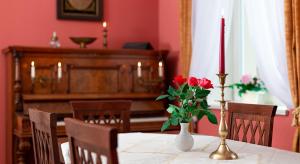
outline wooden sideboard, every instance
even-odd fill
[[[132,131],[155,131],[159,129],[163,121],[144,121],[140,118],[157,117],[165,115],[165,104],[162,102],[156,102],[155,99],[165,88],[164,77],[160,78],[158,74],[158,62],[162,61],[165,68],[165,59],[168,52],[164,51],[134,50],[92,49],[50,48],[13,46],[3,49],[3,54],[5,54],[7,67],[7,108],[5,112],[6,117],[6,151],[7,163],[31,163],[30,158],[32,154],[30,125],[28,115],[28,109],[32,108],[57,113],[59,120],[71,116],[71,108],[68,101],[77,100],[90,100],[121,99],[132,100],[131,117],[139,120],[131,123]],[[142,62],[142,78],[137,78],[137,63]],[[64,136],[64,126],[58,126],[58,136]],[[34,62],[34,79],[32,76],[32,62]],[[61,72],[61,78],[57,75]],[[61,67],[57,66],[60,61]],[[166,74],[166,69],[162,74]]]

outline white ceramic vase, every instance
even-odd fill
[[[175,142],[177,149],[178,149],[185,152],[191,150],[193,146],[194,142],[193,138],[189,131],[189,123],[180,123],[181,129],[180,128],[180,133],[176,136],[175,141]]]

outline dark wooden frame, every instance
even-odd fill
[[[67,0],[57,0],[57,18],[60,19],[78,20],[82,20],[97,21],[101,21],[103,17],[103,0],[92,0],[96,2],[96,9],[95,14],[82,13],[70,12],[65,12],[64,6],[64,2]]]
[[[73,110],[73,117],[80,120],[84,121],[88,121],[86,120],[94,122],[92,123],[103,124],[108,125],[116,127],[119,131],[120,132],[129,132],[130,130],[130,113],[131,101],[121,100],[104,100],[102,101],[74,101],[70,102]],[[117,118],[123,122],[119,124],[112,124],[112,123],[110,118],[112,117]],[[108,122],[102,123],[96,121],[103,120],[104,115],[105,116],[109,116]]]
[[[243,135],[241,140],[244,142],[248,142],[247,134],[251,133],[250,143],[255,144],[272,147],[273,124],[276,113],[277,106],[270,105],[252,104],[235,103],[231,102],[232,103],[228,103],[228,138],[234,140],[240,140],[239,133],[241,129]],[[236,119],[244,120],[239,123],[236,122]],[[256,133],[258,133],[258,141],[256,141]],[[250,121],[245,124],[245,120]],[[260,123],[263,122],[263,125]]]
[[[101,126],[87,123],[79,120],[69,118],[65,118],[64,121],[65,121],[66,131],[68,138],[70,149],[71,163],[74,164],[79,163],[83,163],[82,159],[87,163],[92,163],[92,161],[86,161],[88,159],[83,159],[79,156],[78,147],[82,148],[88,152],[89,160],[92,152],[97,154],[97,159],[98,161],[101,154],[107,157],[107,164],[118,164],[118,160],[117,147],[118,146],[117,139],[117,129],[110,127]],[[102,162],[96,161],[98,163]]]
[[[33,147],[34,151],[35,163],[37,163],[60,164],[59,151],[56,132],[56,127],[57,119],[55,114],[31,109],[29,112],[32,133],[33,135]],[[44,150],[48,148],[48,151]]]

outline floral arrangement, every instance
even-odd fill
[[[250,75],[246,74],[247,75],[243,75],[239,83],[235,83],[229,86],[229,87],[233,89],[235,86],[238,90],[238,93],[240,97],[248,91],[257,91],[255,92],[262,91],[267,91],[267,90],[264,85],[263,81],[262,81],[256,77],[251,77]]]
[[[184,78],[180,75],[174,78],[173,82],[173,86],[169,86],[168,91],[167,89],[167,94],[158,96],[156,100],[167,99],[174,102],[174,104],[170,104],[166,111],[171,114],[169,118],[162,126],[161,131],[164,131],[172,125],[175,126],[179,125],[181,123],[188,123],[192,121],[193,117],[197,117],[199,120],[205,115],[207,116],[209,121],[214,124],[217,124],[217,120],[215,115],[209,108],[207,101],[207,97],[210,93],[210,89],[214,88],[211,81],[205,78],[199,79],[192,77],[187,78],[189,79]]]

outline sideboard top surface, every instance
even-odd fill
[[[141,56],[143,55],[147,56],[151,56],[158,53],[159,54],[163,56],[167,56],[168,52],[167,50],[159,50],[161,51],[155,50],[145,50],[125,49],[100,49],[80,48],[60,48],[40,47],[20,46],[10,46],[2,50],[3,55],[4,54],[11,54],[14,52],[30,53],[31,54],[35,53],[40,54],[41,52],[44,54],[59,54],[61,55],[62,53],[67,54],[74,54],[75,51],[77,55],[78,54],[92,54],[111,55],[115,54],[119,55],[123,54],[130,55],[137,55]]]

